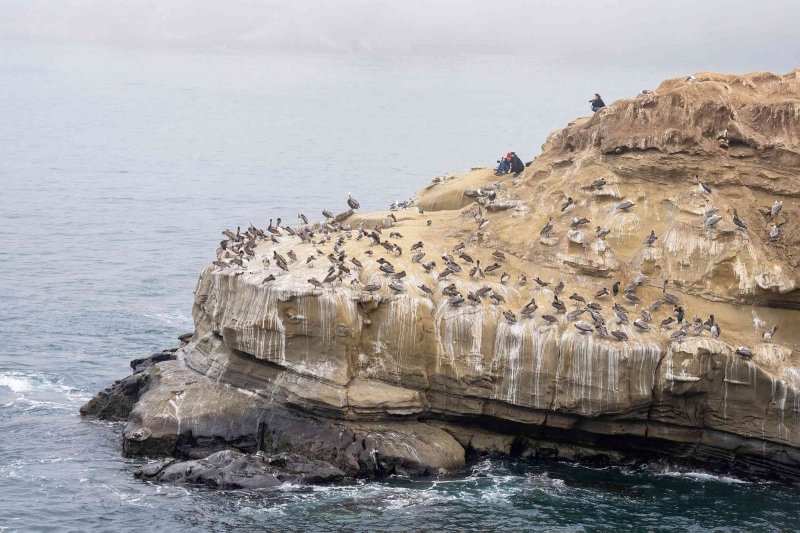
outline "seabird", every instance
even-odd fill
[[[334,217],[334,215],[328,209],[325,209],[322,211],[323,217],[324,215],[326,219],[333,219]]]
[[[352,197],[350,192],[348,192],[348,198],[347,203],[350,208],[354,210],[358,210],[360,207],[360,205],[358,201]]]
[[[588,333],[594,331],[594,327],[587,323],[582,321],[579,321],[574,324],[575,328],[582,332],[583,334]]]
[[[640,303],[640,299],[633,293],[631,292],[626,292],[623,294],[623,298],[632,303]]]
[[[547,322],[554,323],[558,322],[558,320],[555,316],[547,314],[543,314],[545,315],[542,315],[542,319],[546,320]]]
[[[619,280],[612,285],[613,295],[616,297],[618,295],[620,283]]]
[[[719,210],[719,208],[717,207],[712,206],[704,211],[703,216],[704,214],[704,217],[708,218],[716,214]]]
[[[742,220],[738,217],[737,209],[735,208],[734,207],[733,212],[734,213],[733,220],[734,224],[738,227],[742,229],[747,229],[747,224]]]
[[[568,197],[567,201],[563,204],[561,208],[561,212],[563,212],[572,205],[574,205],[574,201],[572,197]]]
[[[778,238],[779,232],[777,225],[773,225],[770,229],[769,234],[770,240],[774,240]]]
[[[611,333],[612,336],[621,341],[626,341],[629,339],[628,338],[627,334],[621,331],[617,330],[612,330]]]
[[[372,283],[365,285],[363,288],[364,291],[372,293],[377,291],[381,289],[381,284],[379,283]]]
[[[474,261],[472,257],[467,254],[462,252],[459,256],[460,259],[462,259],[462,261],[469,263],[473,263]]]
[[[596,292],[595,296],[596,298],[600,298],[605,296],[609,294],[609,290],[605,287],[600,290],[601,291]]]
[[[356,266],[360,268],[363,268],[363,266],[361,262],[358,259],[354,258],[350,258],[350,261]]]
[[[711,187],[701,181],[700,180],[699,175],[696,175],[695,177],[698,184],[700,188],[701,193],[706,194],[711,194],[712,192]]]
[[[307,225],[308,224],[308,220],[306,216],[303,214],[299,212],[298,213],[298,219],[305,225]]]
[[[417,287],[425,293],[431,295],[433,294],[433,291],[428,287],[424,284],[421,284]]]
[[[495,263],[485,268],[484,271],[485,273],[489,274],[495,271],[501,267],[501,265],[500,264],[495,262]]]
[[[504,284],[510,279],[510,275],[505,272],[501,275],[500,280],[500,282]]]
[[[560,281],[553,289],[554,294],[560,294],[563,290],[565,287],[563,281]]]
[[[710,330],[713,339],[714,338],[718,338],[721,332],[721,330],[718,324],[716,323],[715,323],[711,325]]]
[[[762,335],[762,339],[767,343],[771,342],[772,338],[777,330],[778,330],[778,326],[774,325],[772,329],[770,330],[765,331]]]
[[[571,222],[570,226],[573,228],[577,228],[583,225],[590,223],[589,219],[585,217],[581,217],[581,218],[574,217]]]
[[[490,299],[494,301],[498,304],[506,302],[505,301],[505,299],[499,294],[495,292],[494,292],[490,295]]]
[[[475,294],[473,292],[469,292],[467,298],[468,301],[473,304],[477,305],[481,303],[481,301],[479,297]]]
[[[590,301],[587,305],[588,310],[589,309],[595,310],[597,311],[602,310],[602,306],[598,303],[594,301]]]
[[[674,323],[675,322],[675,318],[671,316],[670,316],[661,321],[663,322],[659,325],[663,328],[667,327]]]
[[[564,312],[566,311],[566,307],[563,302],[560,301],[557,296],[554,296],[554,299],[551,303],[552,307],[556,309],[556,310],[560,312]]]
[[[421,241],[420,241],[416,243],[410,248],[411,251],[415,251],[424,247],[424,243]]]
[[[418,252],[411,258],[412,263],[419,263],[426,254],[423,252]]]
[[[647,322],[651,322],[652,320],[652,316],[650,312],[646,309],[642,308],[641,311],[641,315],[643,320]]]
[[[552,223],[553,217],[550,217],[548,223],[541,229],[540,234],[542,236],[547,236],[553,228]]]
[[[631,200],[627,200],[617,205],[616,208],[622,211],[627,212],[628,212],[629,209],[635,205],[635,202],[629,201]]]
[[[459,251],[465,248],[465,246],[464,242],[460,242],[460,243],[456,245],[453,249],[453,251],[454,253]]]
[[[535,281],[540,287],[544,287],[550,284],[550,282],[547,282],[540,279],[538,275],[533,281]]]
[[[425,272],[430,272],[432,269],[436,267],[436,265],[435,261],[431,260],[427,262],[422,264],[423,268],[427,271]]]
[[[524,274],[520,274],[518,278],[519,284],[523,285],[524,284],[527,282],[527,278]]]
[[[644,331],[646,331],[650,330],[650,325],[642,320],[638,319],[633,322],[634,326]]]
[[[651,234],[643,241],[643,244],[645,244],[649,247],[651,247],[658,237],[655,234],[654,230],[651,230]]]
[[[449,304],[455,306],[459,305],[464,302],[464,297],[460,294],[456,294],[456,295],[449,298],[448,301]]]
[[[604,185],[605,186],[607,182],[604,178],[600,178],[598,179],[593,181],[591,186],[597,189],[602,189]]]
[[[770,211],[770,216],[775,217],[781,210],[783,205],[783,201],[775,201]]]
[[[277,278],[272,274],[270,274],[262,280],[262,284],[270,282],[275,280]]]
[[[719,223],[722,219],[722,217],[718,215],[713,215],[707,219],[704,223],[704,226],[707,227],[711,228],[715,227],[717,223]]]
[[[605,237],[609,234],[610,234],[611,230],[605,227],[603,227],[597,226],[595,230],[596,236],[601,239],[605,240]]]
[[[685,79],[686,84],[687,83],[690,83],[694,81],[695,79],[695,78],[692,74]]]
[[[496,251],[492,253],[492,255],[495,259],[500,260],[505,260],[506,257],[504,253],[498,250],[496,250]]]
[[[476,291],[476,294],[481,297],[482,297],[493,290],[488,286],[484,286]]]
[[[665,280],[663,286],[662,291],[662,295],[665,301],[672,304],[677,304],[681,299],[676,295],[666,292],[666,290],[669,280]]]
[[[395,293],[403,292],[406,290],[404,284],[401,282],[393,282],[388,285],[388,286],[391,290],[397,292]]]
[[[506,310],[503,312],[503,316],[507,319],[507,321],[512,324],[515,323],[517,319],[515,314],[511,311],[510,310]]]
[[[679,329],[671,334],[670,338],[677,341],[681,341],[687,334],[686,330],[682,329]]]
[[[586,302],[584,297],[581,296],[576,293],[574,293],[568,298],[580,303],[584,303]]]
[[[736,353],[746,359],[751,359],[753,355],[751,350],[748,348],[743,346],[739,346],[736,351]]]
[[[585,312],[585,309],[578,308],[568,313],[567,314],[566,316],[569,322],[570,321],[576,318],[581,315]]]

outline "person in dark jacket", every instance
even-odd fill
[[[605,103],[603,101],[601,97],[598,93],[595,93],[594,98],[590,100],[592,111],[596,113],[596,112],[604,107],[605,107]]]
[[[524,171],[525,167],[524,163],[521,160],[516,154],[515,152],[511,152],[510,167],[511,172],[514,173],[515,176],[520,174]]]

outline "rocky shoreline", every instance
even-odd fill
[[[232,233],[218,252],[218,259],[200,274],[193,309],[195,332],[180,337],[181,346],[131,362],[134,373],[100,393],[80,410],[83,416],[126,421],[123,449],[128,456],[173,457],[188,463],[159,462],[142,469],[141,478],[229,487],[273,486],[277,482],[314,483],[357,477],[430,475],[462,469],[469,454],[495,453],[525,458],[632,464],[663,460],[763,479],[800,480],[800,335],[791,327],[799,318],[796,199],[800,192],[800,117],[793,110],[800,99],[800,70],[783,76],[761,73],[739,76],[700,73],[690,82],[668,79],[652,94],[620,101],[551,135],[541,153],[521,176],[496,177],[490,168],[437,179],[401,209],[368,215],[352,209],[323,222]],[[774,339],[760,337],[773,323],[781,326]],[[769,214],[769,206],[780,201],[783,211]],[[711,192],[698,188],[697,174]],[[713,207],[720,220],[704,215]]]

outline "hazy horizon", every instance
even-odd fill
[[[0,6],[0,39],[55,43],[90,43],[114,46],[213,50],[387,54],[500,54],[543,57],[575,62],[641,65],[697,65],[699,69],[776,70],[786,72],[800,65],[800,39],[794,27],[800,16],[800,3],[783,0],[768,0],[755,4],[738,1],[707,0],[699,6],[687,0],[676,0],[665,6],[629,0],[585,2],[570,0],[553,5],[543,2],[504,1],[500,2],[449,0],[432,5],[419,0],[410,0],[397,5],[365,0],[354,0],[343,3],[303,0],[292,2],[233,0],[223,4],[205,0],[148,0],[143,2],[84,0],[47,1],[8,0]]]

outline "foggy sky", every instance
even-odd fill
[[[542,2],[538,1],[443,0],[436,2],[417,0],[376,1],[366,0],[295,0],[289,1],[259,0],[1,0],[0,5],[0,40],[9,38],[54,42],[93,42],[114,45],[250,50],[274,50],[377,53],[484,53],[538,55],[597,62],[660,63],[702,58],[717,62],[734,59],[738,62],[800,66],[800,0],[764,0],[757,2],[737,0],[614,0]]]

